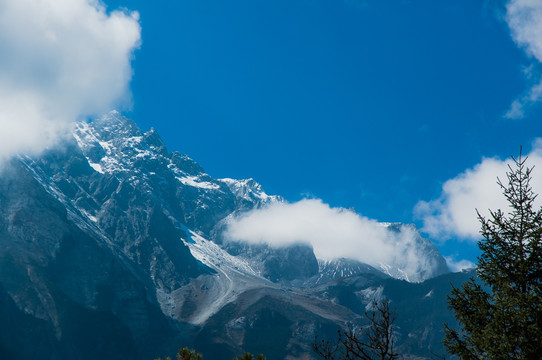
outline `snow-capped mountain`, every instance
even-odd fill
[[[383,224],[391,233],[408,231],[416,234],[403,250],[406,255],[412,248],[428,263],[414,265],[405,256],[375,267],[348,259],[322,260],[316,258],[310,246],[300,244],[278,248],[263,244],[256,245],[222,238],[222,233],[230,220],[239,214],[285,200],[279,196],[268,195],[255,180],[214,179],[195,161],[177,152],[170,153],[156,131],[144,132],[116,111],[90,122],[80,122],[74,128],[72,140],[37,157],[18,156],[0,173],[0,315],[16,319],[25,336],[10,332],[6,326],[0,326],[0,358],[29,359],[46,353],[48,358],[65,359],[153,358],[184,344],[204,347],[218,359],[231,358],[244,350],[262,353],[267,345],[256,333],[266,331],[265,319],[272,323],[284,343],[282,348],[269,347],[268,358],[310,358],[310,344],[316,332],[325,333],[348,321],[362,321],[368,293],[381,287],[386,296],[393,297],[392,289],[402,286],[427,289],[426,280],[447,272],[445,261],[432,243],[421,237],[413,225]],[[444,288],[436,286],[428,290],[444,298]],[[251,348],[260,344],[263,349]]]
[[[125,118],[117,112],[112,112],[91,123],[82,122],[77,124],[74,134],[77,144],[91,167],[101,174],[113,175],[117,178],[122,178],[135,187],[141,188],[159,197],[161,202],[167,204],[173,198],[179,203],[190,201],[190,205],[195,206],[192,213],[181,218],[173,212],[171,213],[180,223],[210,239],[216,240],[224,226],[234,215],[275,202],[284,201],[281,197],[267,195],[260,185],[252,179],[238,180],[228,178],[215,180],[205,173],[202,167],[187,156],[175,152],[170,155],[161,139],[154,129],[144,134],[132,121]],[[422,249],[425,261],[431,263],[427,266],[417,265],[415,269],[410,269],[412,260],[406,256],[396,259],[391,263],[380,264],[380,270],[392,277],[409,281],[422,281],[447,271],[445,261],[431,242],[422,238],[414,225],[392,224],[382,224],[393,234],[400,234],[407,230],[415,233],[414,240],[403,253],[407,255],[411,247],[418,252]],[[181,198],[161,189],[166,185],[176,187],[178,192],[184,192]],[[274,274],[275,281],[291,275],[286,270],[283,274]],[[94,219],[96,210],[82,209],[86,213]],[[251,250],[237,256],[250,254],[254,257],[255,249],[254,245]],[[259,255],[256,265],[266,263]],[[192,196],[186,196],[190,191]]]

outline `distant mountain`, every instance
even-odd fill
[[[170,153],[156,131],[143,132],[132,122],[115,111],[89,123],[81,122],[75,127],[72,140],[37,157],[19,156],[6,165],[0,175],[0,358],[27,359],[41,358],[60,359],[148,359],[172,353],[179,346],[191,346],[213,359],[229,359],[245,351],[264,352],[269,359],[308,358],[312,356],[310,345],[316,333],[333,336],[337,327],[353,321],[363,324],[363,311],[375,297],[388,296],[397,307],[400,349],[414,356],[429,356],[432,351],[440,351],[442,321],[453,322],[446,309],[445,298],[451,282],[460,284],[469,274],[449,274],[444,260],[432,242],[421,237],[413,225],[383,224],[391,233],[409,231],[416,235],[408,246],[414,247],[425,263],[414,269],[406,256],[377,268],[349,259],[322,260],[316,258],[311,247],[302,244],[279,248],[223,239],[222,234],[229,221],[239,214],[285,200],[278,196],[269,196],[255,180],[214,179],[198,164],[187,156],[176,152]]]

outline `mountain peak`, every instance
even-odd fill
[[[98,172],[121,173],[127,173],[137,171],[137,167],[134,167],[135,163],[142,164],[141,160],[149,160],[168,157],[168,151],[163,141],[154,128],[144,134],[133,121],[123,116],[118,111],[113,111],[90,122],[80,122],[76,124],[73,135],[90,165]]]
[[[151,128],[148,132],[144,133],[144,139],[148,146],[158,153],[167,157],[168,153],[166,146],[161,137],[158,133],[154,128]]]
[[[276,202],[280,202],[284,201],[282,197],[278,196],[271,196],[266,193],[265,192],[260,184],[253,179],[252,178],[239,180],[235,179],[228,178],[218,179],[227,185],[232,193],[233,193],[239,198],[241,198],[251,202],[257,202],[261,205],[264,205]]]
[[[100,135],[101,139],[107,141],[115,138],[141,136],[142,133],[138,126],[131,120],[121,115],[118,111],[114,110],[94,120],[89,125]]]

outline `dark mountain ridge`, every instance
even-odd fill
[[[427,356],[438,347],[442,320],[450,321],[445,302],[450,282],[461,283],[465,274],[450,274],[434,277],[447,272],[445,262],[432,243],[418,235],[413,246],[422,249],[433,270],[421,275],[425,282],[411,283],[402,280],[401,268],[391,263],[381,270],[349,259],[324,261],[315,257],[310,246],[303,244],[280,248],[223,240],[221,234],[233,216],[282,200],[279,196],[268,196],[254,180],[214,179],[189,157],[176,152],[170,153],[155,130],[143,132],[131,121],[113,112],[90,123],[77,123],[73,139],[37,157],[19,156],[6,165],[0,175],[0,353],[7,359],[30,359],[38,356],[53,359],[111,359],[116,358],[147,359],[173,352],[175,348],[186,345],[196,347],[211,359],[228,359],[244,351],[263,352],[271,359],[311,358],[310,344],[316,333],[333,336],[337,327],[352,321],[363,323],[363,310],[374,298],[389,297],[397,308],[401,350],[417,356]],[[398,231],[411,225],[388,224],[389,231]]]

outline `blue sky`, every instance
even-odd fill
[[[297,1],[156,1],[121,0],[106,2],[111,10],[121,5],[140,12],[142,31],[142,47],[134,54],[133,109],[126,114],[144,128],[156,127],[171,150],[178,150],[192,156],[214,177],[256,178],[269,193],[280,194],[292,202],[307,196],[317,197],[333,206],[354,207],[358,213],[380,221],[422,222],[412,211],[420,200],[429,201],[440,196],[443,183],[479,163],[483,157],[505,158],[517,154],[521,144],[527,149],[540,134],[542,107],[534,102],[526,106],[523,118],[511,119],[505,117],[512,103],[538,81],[540,63],[514,40],[506,19],[506,3],[501,1],[448,1],[430,0],[408,1],[333,1],[329,0]],[[457,242],[452,240],[440,245],[443,252],[474,260],[475,246],[472,242]]]
[[[0,124],[14,127],[0,134],[0,155],[41,149],[57,141],[58,128],[68,128],[73,119],[99,114],[116,107],[146,130],[156,128],[171,151],[181,151],[199,162],[212,177],[254,178],[271,194],[280,194],[292,203],[308,197],[331,207],[351,207],[367,218],[385,222],[413,222],[453,260],[476,260],[476,232],[475,207],[484,209],[493,204],[495,176],[504,177],[504,160],[523,147],[542,168],[541,116],[542,112],[542,2],[530,0],[396,0],[227,0],[103,0],[104,11],[99,2],[83,0],[5,0],[0,15]],[[22,120],[17,124],[10,120],[14,116]]]

